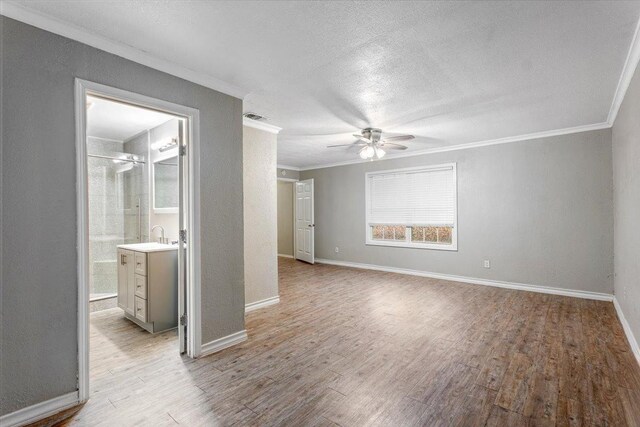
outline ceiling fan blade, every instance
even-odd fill
[[[353,136],[365,142],[370,143],[371,141],[371,140],[363,136],[364,135],[353,134]]]
[[[400,144],[390,143],[391,142],[387,142],[382,146],[385,148],[401,150],[405,150],[409,147]]]
[[[354,146],[358,146],[367,145],[364,143],[354,142],[356,143],[344,144],[332,145],[328,145],[327,148],[341,147]]]
[[[391,141],[404,141],[413,139],[416,137],[413,135],[397,135],[399,136],[394,136],[382,138],[384,139],[382,140],[386,142]]]

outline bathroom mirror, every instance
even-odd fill
[[[153,191],[154,213],[177,213],[179,205],[178,178],[178,156],[171,157],[155,161],[153,165]]]

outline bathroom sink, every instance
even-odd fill
[[[149,242],[147,243],[139,243],[118,245],[117,248],[123,249],[141,252],[152,252],[173,250],[177,250],[179,246],[175,245],[163,244],[155,242]]]

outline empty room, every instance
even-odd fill
[[[0,0],[0,426],[640,426],[640,1],[376,1]]]

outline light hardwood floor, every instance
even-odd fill
[[[180,425],[195,426],[226,425],[382,425],[395,426],[414,425],[499,426],[544,425],[572,426],[585,425],[610,426],[640,425],[640,369],[633,356],[611,303],[478,286],[417,277],[321,265],[312,266],[280,257],[280,304],[247,315],[248,342],[195,361],[178,356],[175,332],[152,336],[124,319],[118,308],[91,314],[91,400],[64,425]]]

